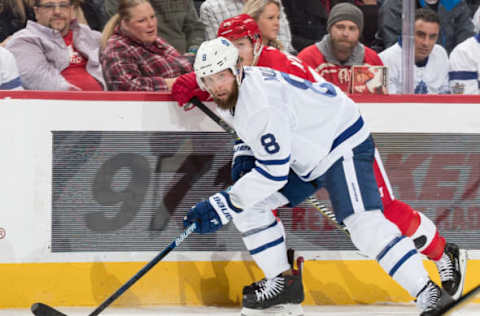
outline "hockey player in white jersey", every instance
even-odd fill
[[[403,235],[409,236],[413,239],[418,251],[434,261],[438,269],[443,288],[454,297],[458,297],[462,293],[466,262],[462,253],[455,244],[447,243],[432,221],[423,214],[413,209],[410,205],[395,198],[378,151],[376,151],[373,168],[382,200],[384,216],[398,226]],[[217,35],[227,38],[238,49],[240,63],[244,66],[258,66],[267,67],[311,81],[325,81],[322,77],[307,65],[292,56],[288,56],[274,48],[262,46],[262,35],[255,21],[249,15],[244,14],[224,20],[219,27]],[[199,89],[195,74],[192,72],[188,78],[182,77],[172,85],[172,95],[178,102],[181,107],[195,97],[206,101],[211,96],[205,91],[199,94]],[[237,138],[234,146],[231,170],[232,179],[235,183],[241,176],[255,167],[255,159],[249,147]],[[289,196],[290,203],[286,206],[292,207],[301,202],[282,190],[280,192]],[[296,177],[294,172],[289,172],[289,182],[302,181]],[[244,295],[250,293],[254,287],[246,285],[243,290]],[[231,116],[227,114],[223,119],[230,121]]]
[[[480,94],[480,33],[469,38],[455,47],[451,53],[449,59],[449,82],[452,93],[457,94]]]
[[[286,254],[285,233],[282,224],[275,220],[270,210],[289,203],[289,197],[277,192],[289,186],[295,185],[285,192],[294,192],[297,197],[301,195],[305,198],[313,193],[306,187],[327,188],[338,221],[345,224],[350,232],[353,244],[362,252],[377,260],[385,271],[415,298],[423,316],[433,315],[437,309],[452,301],[447,293],[430,280],[412,240],[402,235],[397,227],[383,216],[382,206],[373,171],[374,145],[372,138],[359,112],[358,106],[339,89],[328,82],[312,82],[267,68],[255,67],[237,68],[238,50],[227,40],[221,37],[204,43],[199,48],[194,66],[199,86],[209,92],[218,106],[231,112],[233,125],[238,135],[252,150],[256,159],[256,167],[240,179],[229,189],[215,194],[208,199],[197,204],[185,215],[184,224],[198,223],[197,233],[211,233],[231,221],[241,233],[244,242],[255,261],[265,274],[266,280],[256,285],[255,291],[243,298],[243,315],[257,315],[266,309],[284,307],[288,315],[302,315],[300,304],[303,300],[303,289],[300,278],[292,272]],[[289,182],[290,168],[307,184]]]

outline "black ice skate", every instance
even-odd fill
[[[241,316],[269,315],[282,316],[299,316],[303,315],[303,310],[300,304],[304,301],[304,295],[301,272],[303,263],[303,256],[297,259],[297,269],[292,269],[293,275],[284,276],[280,275],[272,279],[265,279],[243,288],[243,307],[241,312]],[[291,256],[293,262],[293,250]]]
[[[465,278],[465,272],[466,260],[464,252],[460,252],[459,247],[452,243],[447,243],[445,247],[445,251],[440,260],[435,262],[439,273],[443,289],[450,295],[455,299],[457,299],[462,295]]]
[[[242,296],[249,295],[250,295],[260,288],[266,280],[266,278],[264,278],[260,280],[252,283],[252,284],[244,286],[242,292]],[[287,251],[287,257],[288,263],[290,264],[292,271],[294,268],[294,249],[290,248]]]
[[[429,281],[426,286],[422,289],[417,297],[416,301],[417,305],[423,312],[419,316],[440,316],[439,311],[444,307],[449,304],[454,302],[453,298],[443,289],[441,288],[433,282]]]

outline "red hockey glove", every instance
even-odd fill
[[[181,108],[186,104],[190,102],[193,97],[197,97],[201,101],[207,101],[210,97],[209,93],[200,89],[196,80],[196,76],[194,72],[189,72],[191,73],[184,74],[178,77],[173,84],[171,94],[178,103]],[[188,108],[190,109],[194,107]]]

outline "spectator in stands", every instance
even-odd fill
[[[6,44],[6,39],[11,35],[17,31],[24,28],[26,26],[27,20],[34,20],[33,0],[2,0],[0,7],[0,45],[3,46]]]
[[[15,58],[6,48],[0,47],[0,90],[23,90],[22,83],[18,71],[16,63]]]
[[[375,40],[375,33],[377,32],[378,24],[378,17],[379,13],[380,5],[377,0],[361,0],[355,4],[362,10],[364,17],[364,27],[362,35],[360,39],[361,42],[368,47],[373,47]]]
[[[103,66],[105,79],[110,90],[126,90],[161,91],[168,92],[177,76],[192,71],[192,67],[188,60],[183,56],[172,46],[157,36],[157,21],[155,12],[148,0],[120,0],[118,13],[111,18],[105,27],[102,38],[102,50],[100,58]]]
[[[6,48],[10,50],[15,57],[24,88],[38,90],[103,90],[105,86],[98,57],[101,33],[93,31],[86,25],[80,24],[73,18],[72,3],[68,0],[35,0],[34,11],[37,22],[28,21],[25,28],[15,33],[7,43]]]
[[[374,65],[383,66],[382,62],[376,52],[360,43],[359,38],[363,28],[363,13],[359,8],[349,3],[339,3],[332,8],[328,17],[327,26],[328,34],[320,41],[303,49],[298,55],[298,58],[314,69],[327,80],[333,83],[347,93],[351,86],[351,68],[355,65]]]
[[[449,62],[449,82],[452,93],[457,94],[480,94],[480,32],[456,46],[450,55]]]
[[[364,26],[363,31],[360,37],[360,42],[368,47],[373,47],[375,40],[375,34],[377,31],[378,23],[378,19],[379,9],[381,5],[381,0],[319,0],[326,3],[327,7],[327,12],[337,4],[347,2],[351,3],[357,6],[363,12],[364,18]]]
[[[291,47],[291,43],[283,43],[277,38],[280,24],[280,15],[281,5],[280,0],[247,0],[244,5],[243,12],[254,18],[262,34],[264,45],[274,47],[280,50],[294,52]],[[285,48],[289,47],[289,49]]]
[[[438,15],[435,11],[428,9],[422,8],[416,10],[414,27],[415,45],[415,64],[414,68],[415,94],[442,94],[449,93],[448,78],[448,56],[445,49],[436,43],[440,32],[440,21]],[[389,80],[388,89],[389,93],[393,94],[402,93],[402,83],[403,85],[401,63],[402,65],[402,48],[400,40],[396,44],[383,51],[379,55],[383,63],[388,68]]]
[[[88,25],[93,29],[101,32],[108,19],[108,18],[105,12],[104,4],[104,0],[75,0],[79,2],[78,3],[79,8],[81,8],[83,17]]]
[[[464,0],[416,0],[416,8],[426,8],[437,12],[440,20],[440,32],[437,42],[442,46],[450,53],[457,44],[474,35],[474,29],[469,8]],[[402,6],[403,1],[395,0],[385,0],[379,12],[379,20],[378,31],[376,35],[379,46],[375,48],[378,52],[393,45],[398,41],[402,33]]]
[[[187,54],[187,56],[193,56],[200,45],[204,40],[204,32],[205,28],[203,24],[200,20],[194,4],[192,0],[149,0],[155,12],[157,20],[157,34],[182,54]],[[105,0],[105,9],[108,16],[111,17],[118,12],[119,0]]]
[[[327,32],[326,27],[328,15],[327,10],[324,5],[320,0],[306,0],[302,1],[294,0],[282,0],[289,23],[292,37],[292,44],[295,50],[299,52],[304,48],[315,43],[315,42],[320,41]]]
[[[217,31],[220,24],[222,22],[226,19],[239,15],[243,12],[244,3],[248,1],[245,0],[205,0],[200,7],[200,19],[205,26],[205,36],[208,41],[217,37]],[[280,22],[278,34],[278,40],[285,45],[285,51],[293,53],[295,52],[293,46],[291,46],[291,35],[289,23],[286,17],[283,6],[281,6],[280,13]]]

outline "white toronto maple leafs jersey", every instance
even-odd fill
[[[414,65],[414,74],[415,94],[442,94],[449,93],[448,70],[448,56],[446,51],[442,46],[435,44],[424,66]],[[402,74],[402,47],[397,43],[378,54],[388,71],[388,92],[391,94],[398,94],[402,92],[403,81]]]
[[[472,37],[469,38],[458,45],[454,49],[451,53],[449,59],[450,69],[449,76],[452,93],[459,94],[480,94],[480,33]]]
[[[233,119],[233,126],[240,138],[251,147],[257,161],[256,168],[241,178],[231,187],[230,196],[234,206],[245,208],[265,199],[285,185],[290,167],[306,182],[317,178],[327,171],[332,164],[344,155],[352,155],[352,148],[360,144],[369,136],[369,132],[365,126],[357,105],[337,87],[325,81],[313,83],[295,76],[262,67],[245,67],[242,82],[239,88],[239,96]]]

